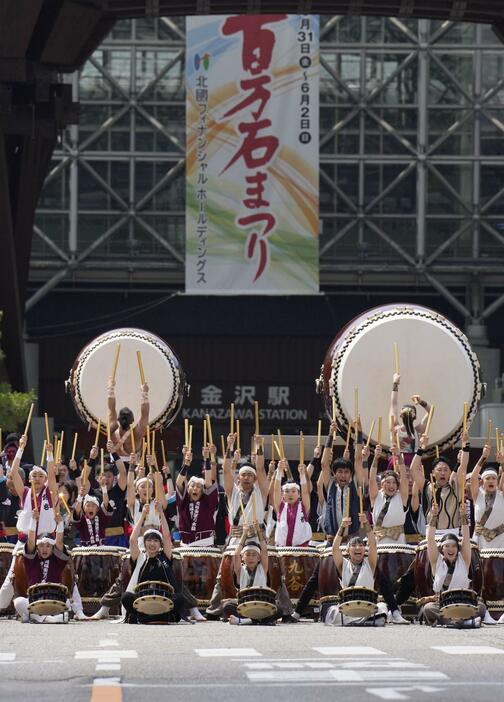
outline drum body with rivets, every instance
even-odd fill
[[[85,346],[76,358],[66,385],[78,414],[88,424],[96,426],[99,418],[104,427],[107,419],[107,382],[113,371],[117,350],[120,345],[115,380],[117,412],[123,407],[131,408],[136,421],[140,416],[141,384],[137,352],[140,352],[146,382],[149,387],[149,423],[151,428],[160,428],[172,423],[181,407],[186,386],[185,376],[179,360],[174,352],[164,340],[148,331],[132,328],[121,328],[104,333]]]
[[[466,337],[456,326],[441,314],[421,306],[396,304],[374,308],[355,318],[335,337],[326,354],[318,383],[318,389],[323,395],[327,413],[331,417],[334,397],[336,416],[342,435],[346,435],[348,423],[353,420],[355,412],[356,388],[358,389],[358,406],[365,438],[373,421],[379,417],[383,420],[381,442],[387,448],[390,444],[388,419],[393,375],[395,370],[394,343],[397,343],[400,375],[399,404],[411,404],[411,396],[417,394],[435,407],[430,434],[430,444],[439,446],[440,450],[455,444],[460,437],[463,426],[464,402],[468,403],[468,418],[469,424],[476,414],[482,393],[479,362]],[[417,408],[417,424],[423,416],[423,409]],[[377,426],[375,425],[373,444],[377,438]]]

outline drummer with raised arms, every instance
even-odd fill
[[[233,449],[237,435],[234,433],[227,436],[227,450],[225,459],[223,463],[223,483],[228,505],[228,513],[231,529],[228,545],[236,545],[242,535],[244,523],[249,524],[256,522],[262,525],[264,516],[265,506],[269,486],[264,466],[264,456],[261,445],[258,446],[255,467],[250,464],[243,465],[239,468],[237,481],[235,481],[235,474],[233,468],[233,458],[238,462],[242,456],[238,450],[233,453]]]
[[[431,473],[433,480],[425,486],[425,478],[418,476],[418,486],[420,490],[425,490],[427,511],[426,518],[430,524],[431,520],[433,501],[437,504],[439,508],[436,512],[436,533],[443,535],[449,533],[458,534],[461,524],[459,507],[461,491],[465,491],[465,486],[470,447],[467,432],[462,432],[462,447],[458,455],[458,466],[456,471],[452,470],[452,466],[448,458],[441,456],[434,460]],[[424,450],[419,448],[416,453],[423,456]],[[433,485],[435,492],[435,501],[433,497]]]
[[[431,514],[427,528],[427,551],[433,577],[433,591],[437,595],[447,590],[470,589],[469,569],[471,562],[471,545],[469,528],[464,505],[459,508],[459,517],[461,524],[462,539],[461,543],[455,534],[447,533],[443,536],[439,545],[436,540],[436,526],[439,515],[439,507],[435,504],[431,509]],[[445,624],[450,622],[443,619],[438,600],[424,604],[420,612],[420,616],[428,625]],[[481,620],[485,615],[486,609],[483,604],[479,602],[477,617],[463,621],[456,622],[457,626],[473,628],[481,626]]]
[[[359,536],[352,537],[348,542],[348,556],[343,556],[341,545],[346,530],[351,527],[352,522],[351,517],[343,517],[341,524],[333,541],[332,552],[335,565],[339,575],[342,588],[360,587],[374,590],[375,572],[378,558],[375,537],[365,513],[359,513],[359,520],[360,526],[367,534],[368,555],[366,557],[366,546],[364,540]],[[328,609],[325,621],[325,625],[342,626],[384,626],[386,622],[387,605],[379,602],[376,614],[366,617],[355,617],[346,615],[341,612],[339,605],[334,605]]]
[[[136,466],[136,455],[131,453],[130,457],[127,481],[127,505],[130,523],[135,525],[138,521],[141,513],[143,513],[145,506],[149,508],[145,519],[143,523],[143,529],[150,527],[159,528],[160,525],[159,516],[154,507],[154,502],[156,495],[161,503],[164,511],[166,508],[166,498],[163,486],[163,482],[162,473],[156,469],[154,456],[146,456],[146,460],[151,471],[145,476],[145,469],[141,466]],[[138,477],[135,477],[137,468],[137,473]]]
[[[176,500],[179,519],[179,531],[182,546],[195,547],[214,546],[215,536],[215,515],[218,505],[218,487],[216,482],[212,482],[212,468],[210,462],[210,453],[214,446],[208,447],[203,447],[203,457],[205,461],[204,477],[192,476],[187,482],[187,477],[192,461],[192,451],[185,446],[183,465],[176,481]]]
[[[487,549],[491,548],[504,549],[504,496],[503,491],[504,481],[493,468],[483,468],[490,454],[490,447],[485,445],[481,456],[471,474],[470,482],[471,496],[474,504],[475,516],[475,524],[474,537],[480,549]],[[497,454],[498,462],[501,456]]]
[[[183,602],[183,597],[180,591],[180,586],[172,569],[172,544],[169,527],[164,514],[161,502],[156,500],[154,507],[161,529],[146,527],[146,522],[149,516],[149,505],[144,505],[143,509],[138,518],[130,538],[130,557],[132,569],[132,575],[128,584],[127,590],[122,597],[122,602],[127,614],[127,623],[148,623],[152,621],[173,621],[178,622],[182,618]],[[173,610],[164,614],[151,616],[143,614],[138,614],[134,607],[134,603],[137,596],[134,591],[137,584],[150,581],[165,582],[173,587]],[[144,549],[140,547],[139,540],[143,532]]]
[[[398,433],[400,450],[404,457],[406,466],[409,466],[411,462],[419,444],[419,436],[424,433],[427,423],[430,405],[417,394],[411,397],[413,404],[404,404],[399,411],[399,401],[398,396],[401,375],[394,372],[389,414],[393,419],[394,425],[391,440],[391,446],[396,444],[395,434]],[[417,415],[417,411],[415,405],[422,407],[426,414],[419,423],[416,423]]]
[[[131,439],[131,431],[133,431],[135,448],[141,447],[143,438],[149,426],[149,388],[146,382],[140,387],[141,393],[140,417],[135,426],[135,419],[132,410],[127,407],[121,408],[118,415],[116,410],[115,381],[111,377],[108,381],[108,407],[110,426],[111,439],[114,444],[115,452],[127,460],[133,450],[133,445]]]
[[[235,583],[239,594],[243,589],[254,587],[267,588],[268,560],[268,550],[262,527],[257,522],[244,529],[235,551],[234,558],[234,569]],[[228,623],[234,625],[269,624],[274,624],[276,617],[276,613],[269,617],[256,621],[247,617],[240,617],[234,599],[224,603],[224,617],[228,619]],[[255,541],[247,540],[255,536]]]
[[[28,538],[23,556],[23,561],[28,587],[36,584],[47,583],[54,583],[61,584],[63,571],[69,559],[68,555],[64,552],[63,533],[63,521],[61,515],[58,511],[55,515],[52,509],[56,527],[56,534],[43,533],[40,527],[42,522],[40,511],[36,509],[30,511],[30,521],[28,529]],[[27,623],[31,619],[36,622],[57,623],[68,621],[68,615],[51,615],[43,616],[30,613],[28,607],[29,601],[27,597],[17,597],[14,601],[14,606],[23,623]]]
[[[284,474],[288,467],[287,459],[281,459],[278,464],[276,476],[274,483],[274,506],[277,516],[277,523],[275,533],[275,546],[290,546],[296,547],[309,545],[312,534],[312,530],[309,519],[311,500],[311,482],[308,477],[306,465],[301,464],[297,467],[300,478],[300,485],[292,481],[281,484]]]

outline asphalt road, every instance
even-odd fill
[[[386,627],[382,629],[337,629],[310,622],[272,627],[232,627],[215,621],[188,626],[135,626],[105,622],[72,622],[66,625],[24,624],[11,620],[0,620],[0,701],[5,702],[33,700],[37,702],[132,702],[181,699],[185,702],[236,700],[242,702],[297,702],[337,697],[348,702],[372,702],[376,700],[444,700],[456,702],[494,701],[499,699],[504,681],[504,626],[485,627],[479,630],[430,629],[419,625]]]

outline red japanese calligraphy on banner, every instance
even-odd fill
[[[188,19],[188,208],[188,247],[186,285],[187,291],[206,293],[285,294],[318,292],[318,17],[277,14]],[[214,195],[205,190],[205,215],[208,221],[208,234],[205,238],[205,276],[201,271],[202,237],[199,233],[202,206],[199,125],[201,121],[201,105],[197,91],[203,70],[208,80],[207,159],[207,184],[216,188]],[[307,112],[305,84],[312,97],[310,126],[300,131],[301,116]],[[303,41],[308,25],[311,42]],[[201,57],[207,56],[207,69]]]

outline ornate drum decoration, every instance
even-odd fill
[[[373,421],[382,416],[382,445],[386,448],[390,447],[389,424],[389,409],[394,363],[394,342],[398,343],[401,380],[399,390],[399,405],[411,404],[411,396],[416,393],[436,407],[430,433],[430,446],[438,445],[440,450],[454,445],[462,433],[464,401],[468,403],[468,423],[475,417],[482,394],[479,362],[463,332],[442,315],[425,307],[397,304],[374,308],[357,317],[342,329],[332,342],[326,354],[317,383],[318,392],[322,393],[328,417],[332,416],[333,396],[335,400],[336,420],[341,433],[345,435],[355,412],[355,388],[358,388],[359,406],[365,438]],[[417,423],[424,410],[417,408]],[[373,444],[377,437],[375,428]]]

